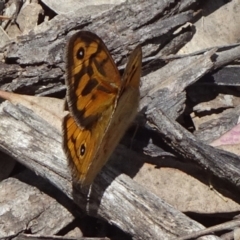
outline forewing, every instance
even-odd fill
[[[121,82],[119,72],[108,50],[102,40],[96,35],[90,32],[83,31],[77,33],[70,38],[67,48],[66,68],[67,72],[66,82],[67,90],[67,101],[68,107],[72,115],[80,127],[89,127],[97,121],[105,110],[111,108],[112,112],[115,106],[115,102],[120,90]]]

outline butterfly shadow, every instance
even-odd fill
[[[109,186],[113,184],[114,181],[118,181],[118,177],[122,174],[124,174],[132,178],[136,175],[144,163],[143,158],[139,156],[140,154],[128,148],[123,145],[119,144],[112,155],[107,163],[100,172],[95,179],[92,185],[87,187],[81,188],[78,184],[73,184],[73,192],[72,192],[74,200],[81,208],[86,211],[88,215],[96,216],[104,194]],[[122,185],[123,184],[121,180]]]

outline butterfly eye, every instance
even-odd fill
[[[84,58],[84,54],[85,52],[83,47],[79,48],[79,50],[77,52],[76,57],[80,60]]]
[[[81,143],[81,146],[79,150],[80,152],[80,157],[84,157],[86,150],[86,146],[84,142],[82,145]]]

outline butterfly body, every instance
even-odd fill
[[[72,172],[74,181],[78,183],[82,187],[89,186],[108,159],[129,125],[136,115],[139,101],[139,88],[141,64],[141,48],[137,47],[131,55],[124,74],[121,81],[119,72],[108,50],[100,38],[96,35],[89,32],[83,31],[72,36],[68,44],[67,51],[67,76],[66,80],[67,90],[67,105],[70,112],[64,119],[63,124],[63,148],[67,156]]]

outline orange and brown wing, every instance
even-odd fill
[[[101,117],[102,112],[109,108],[114,108],[116,99],[121,87],[121,81],[119,72],[108,50],[102,40],[96,35],[90,32],[84,31],[77,33],[70,38],[67,48],[67,57],[66,61],[67,76],[66,80],[67,90],[67,101],[68,107],[72,115],[80,127],[89,127]]]
[[[101,143],[108,128],[114,111],[115,111],[117,100],[121,86],[121,79],[117,68],[114,62],[102,40],[94,34],[89,32],[79,32],[71,37],[67,49],[67,77],[66,81],[67,91],[67,107],[71,113],[64,118],[63,125],[63,148],[66,154],[72,170],[74,181],[83,186],[91,184],[95,176],[98,172],[92,172],[91,177],[86,176],[95,160],[101,146]]]
[[[77,124],[69,113],[64,119],[63,124],[63,148],[68,160],[74,182],[80,184],[81,187],[86,185],[85,183],[86,179],[86,175],[99,145],[99,140],[102,136],[98,136],[98,132],[92,130],[84,129],[79,128]]]
[[[140,45],[133,50],[133,51],[129,57],[128,62],[125,69],[122,79],[122,86],[120,92],[121,92],[120,95],[122,94],[127,87],[132,87],[138,90],[139,92],[140,80],[141,75],[142,59],[142,50]]]

